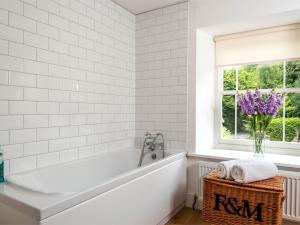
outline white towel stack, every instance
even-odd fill
[[[273,177],[278,174],[278,170],[275,164],[268,160],[264,159],[250,159],[246,160],[237,160],[225,161],[218,164],[217,169],[217,177],[230,180],[234,180],[241,183],[248,183],[268,179]]]

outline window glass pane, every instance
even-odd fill
[[[288,61],[286,64],[286,86],[287,88],[300,87],[300,60],[296,60],[298,61]]]
[[[286,110],[285,129],[285,141],[290,142],[300,142],[300,97],[300,93],[290,93],[286,95]]]
[[[235,90],[236,88],[236,69],[233,67],[229,67],[231,68],[224,68],[223,83],[223,89],[226,90]]]
[[[222,137],[225,138],[231,138],[234,136],[235,130],[235,96],[233,95],[224,95],[222,101]]]
[[[284,63],[283,62],[278,62],[262,64],[244,65],[238,67],[238,89],[236,86],[236,67],[227,67],[223,68],[223,90],[243,90],[266,89],[270,89],[268,90],[283,88],[283,77]],[[283,119],[283,106],[281,106],[276,117],[272,121],[266,132],[266,140],[275,141],[295,142],[300,143],[300,93],[289,93],[285,95],[285,119]],[[222,97],[222,138],[229,139],[234,139],[235,135],[235,125],[237,126],[237,131],[236,138],[241,139],[253,139],[249,133],[247,115],[244,115],[241,111],[239,107],[237,107],[237,125],[235,122],[235,95],[228,94],[223,96]],[[293,60],[291,61],[286,61],[286,88],[300,88],[300,60]],[[263,98],[267,98],[267,94],[263,94]],[[283,141],[283,135],[285,138]]]
[[[257,88],[261,89],[265,89],[282,88],[283,86],[283,63],[281,62],[278,62],[274,63],[264,64],[250,65],[240,66],[239,69],[238,77],[239,81],[239,90],[255,89]]]

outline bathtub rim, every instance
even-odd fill
[[[180,152],[178,153],[173,153],[166,158],[150,164],[148,164],[142,167],[131,170],[111,178],[106,181],[95,186],[87,189],[81,192],[75,194],[65,195],[58,195],[62,198],[60,200],[54,199],[45,204],[39,204],[38,200],[34,202],[18,198],[14,198],[12,194],[8,195],[0,189],[0,202],[18,210],[32,217],[38,221],[40,221],[77,205],[105,193],[131,181],[139,178],[157,170],[172,163],[182,159],[186,158],[186,152]],[[31,191],[25,190],[19,187],[15,186],[9,185],[9,189],[11,189],[16,192],[24,192],[24,196],[29,193],[34,196],[34,195],[38,196],[38,194]],[[76,161],[68,162],[66,164],[80,163],[80,160]],[[90,160],[95,158],[89,156],[88,158],[84,158],[84,160]],[[37,170],[32,170],[21,173],[24,174],[32,172]],[[60,165],[62,164],[57,164],[47,167],[47,168]],[[2,186],[6,186],[9,184],[5,184]],[[43,194],[39,193],[39,195],[47,195]],[[44,168],[38,168],[41,169],[46,169]],[[134,148],[129,148],[133,150]]]
[[[123,151],[121,152],[128,151],[140,151],[140,149],[136,148],[123,148],[121,149],[117,149],[110,151],[106,151],[90,156],[81,158],[74,160],[63,162],[53,164],[37,168],[31,169],[28,170],[15,173],[8,176],[9,177],[17,175],[21,175],[26,174],[37,172],[47,170],[50,168],[55,167],[61,167],[69,165],[75,164],[86,161],[92,160],[98,158],[103,157],[103,155],[112,153],[116,153],[119,151]],[[168,152],[167,150],[166,152]]]
[[[66,166],[81,163],[103,157],[107,154],[115,154],[119,152],[123,153],[127,151],[137,151],[137,153],[141,151],[140,149],[136,148],[126,148],[124,149],[117,149],[110,151],[102,152],[98,154],[92,156],[86,157],[80,159],[69,161],[58,163],[46,166],[33,169],[31,169],[12,174],[6,177],[6,182],[5,184],[13,186],[20,189],[24,189],[31,192],[48,195],[75,195],[76,193],[77,192],[62,193],[58,193],[52,192],[54,193],[49,193],[37,190],[31,189],[31,188],[24,185],[18,184],[19,182],[14,183],[10,180],[14,180],[13,177],[18,176],[20,176],[33,173],[37,173],[41,172],[46,171],[54,167],[62,168]],[[168,154],[167,158],[173,155],[174,155],[174,153],[170,153],[166,150],[166,154]],[[122,175],[126,173],[126,172],[125,172],[114,177],[117,177]],[[139,168],[135,168],[135,169],[128,171],[127,172],[133,171],[134,170]],[[157,162],[159,161],[161,160],[157,160]]]

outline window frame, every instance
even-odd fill
[[[246,151],[253,151],[253,141],[248,139],[226,139],[222,138],[222,99],[224,95],[228,95],[235,96],[235,136],[237,129],[237,109],[238,105],[237,100],[237,94],[246,92],[246,90],[240,91],[238,89],[238,67],[243,65],[264,64],[269,64],[273,62],[278,62],[282,61],[284,65],[283,70],[283,87],[281,88],[273,89],[277,92],[282,93],[300,93],[300,87],[292,88],[286,88],[286,62],[291,61],[300,60],[300,59],[285,59],[283,60],[269,61],[247,64],[231,65],[218,67],[216,68],[217,76],[217,94],[216,99],[215,122],[215,129],[217,136],[215,140],[214,148]],[[294,142],[285,142],[285,122],[283,122],[283,141],[270,141],[268,140],[264,142],[265,148],[267,152],[272,153],[298,155],[300,155],[300,143]],[[235,90],[223,90],[223,85],[224,69],[227,67],[235,67],[236,71],[236,86]],[[285,97],[283,103],[283,120],[285,120]],[[269,93],[270,89],[259,89],[263,93]]]

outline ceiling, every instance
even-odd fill
[[[156,9],[183,2],[187,1],[185,0],[113,0],[114,2],[133,13],[134,14],[138,14]]]

